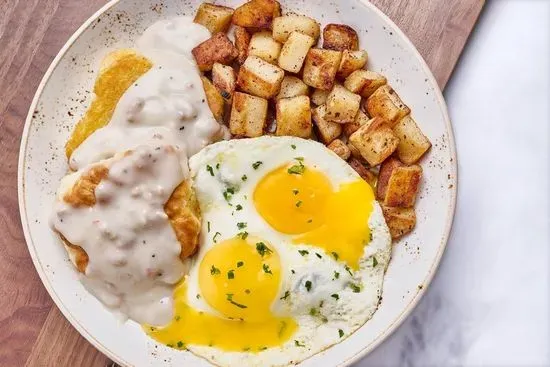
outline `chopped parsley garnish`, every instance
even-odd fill
[[[310,289],[311,290],[312,285],[311,280],[310,282],[309,280],[305,282],[305,287],[309,293]]]
[[[334,274],[335,279],[338,279],[340,275],[340,273],[335,271]]]
[[[340,338],[344,336],[344,333],[342,329],[340,329],[338,330],[339,336]]]
[[[310,253],[308,252],[310,251],[304,250],[299,250],[297,251],[301,254],[300,255],[304,256]]]
[[[300,162],[300,164],[298,165],[294,165],[289,168],[288,168],[287,172],[290,174],[295,174],[299,175],[303,174],[305,170],[305,166]]]
[[[222,235],[221,234],[220,232],[219,232],[217,232],[214,234],[213,241],[215,244],[217,241],[217,237]]]
[[[305,157],[295,157],[294,159],[300,162],[303,162],[304,158]]]
[[[322,257],[323,256],[318,253],[315,253],[318,258],[321,259]]]
[[[218,169],[219,171],[220,165],[219,161],[216,165],[216,169]]]
[[[244,262],[242,261],[238,261],[237,263],[237,267],[242,267],[244,264]]]
[[[251,292],[250,289],[245,289],[245,293],[248,294],[252,293]]]
[[[286,329],[287,327],[287,323],[285,321],[281,321],[278,333],[278,336],[280,339]]]
[[[223,196],[226,201],[229,202],[231,199],[234,193],[235,192],[233,188],[227,188],[226,191],[223,192]]]
[[[375,256],[373,256],[372,259],[372,267],[376,267],[378,264],[378,262]]]
[[[373,239],[373,234],[371,233],[369,233],[369,240],[372,241]]]
[[[183,348],[185,344],[181,341],[178,341],[177,343],[177,347],[179,348]]]
[[[295,205],[297,206],[295,207],[300,207],[302,205],[302,201],[300,200],[298,201],[297,201]]]
[[[207,222],[207,226],[208,234],[210,232],[211,228],[211,226],[210,221]]]
[[[236,236],[243,240],[247,240],[246,239],[248,236],[248,232],[244,231],[243,232],[239,232]]]
[[[351,276],[353,276],[353,275],[350,268],[349,268],[346,264],[345,269]]]
[[[314,220],[310,219],[306,222],[308,223],[312,223],[313,221]]]
[[[310,308],[309,313],[310,316],[317,316],[319,312],[316,308]]]
[[[360,293],[361,291],[361,287],[355,284],[351,283],[349,285],[353,292],[356,293]]]
[[[293,269],[291,269],[291,273],[294,274],[295,274],[295,270]]]
[[[337,294],[333,294],[330,296],[336,300],[339,300],[339,295]]]
[[[295,189],[292,190],[292,191],[294,195],[297,195],[299,192],[299,190]]]
[[[221,273],[220,270],[213,265],[212,266],[210,270],[211,275],[217,275]]]
[[[175,316],[175,321],[178,321],[182,318],[178,315]]]
[[[237,212],[238,211],[242,210],[243,206],[242,208],[242,205],[238,204],[236,207]]]
[[[300,347],[305,347],[305,344],[302,343],[297,340],[294,340],[295,346]]]
[[[242,181],[246,181],[247,180],[247,176],[245,175],[244,175],[241,177]]]
[[[228,293],[227,295],[226,293],[227,301],[228,301],[232,304],[238,307],[243,309],[247,308],[247,306],[236,302],[233,299],[233,295],[232,293]]]
[[[296,149],[296,145],[293,144],[291,145],[292,149]]]
[[[212,176],[214,176],[214,174],[212,166],[208,165],[207,164],[206,169],[210,174]]]
[[[262,351],[267,350],[267,347],[263,346],[261,347],[259,347],[259,351]]]
[[[290,292],[287,290],[281,298],[280,296],[280,300],[285,300],[290,296]]]
[[[243,229],[247,227],[247,224],[244,222],[241,222],[237,223],[237,228],[239,229]]]
[[[263,162],[261,161],[256,161],[252,166],[255,170],[259,168],[259,166],[263,164]]]
[[[338,253],[334,252],[331,252],[331,253],[335,260],[338,260],[339,258],[339,257]]]
[[[198,293],[196,296],[196,299],[200,299],[201,297]]]
[[[259,254],[263,257],[264,255],[272,253],[272,250],[267,247],[264,242],[260,242],[256,243],[256,249]]]
[[[227,273],[227,278],[230,279],[234,279],[235,277],[234,270],[229,270]]]
[[[263,264],[263,271],[267,274],[273,274],[269,267],[269,265],[265,264]]]

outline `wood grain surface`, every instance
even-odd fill
[[[17,199],[17,163],[20,140],[27,112],[39,82],[52,60],[70,36],[86,19],[108,1],[104,0],[0,0],[0,160],[0,306],[0,366],[108,366],[113,364],[92,346],[68,323],[55,306],[41,282],[29,256],[21,228]],[[411,39],[430,66],[439,84],[443,88],[447,82],[483,6],[483,0],[373,0],[372,2],[392,18]]]

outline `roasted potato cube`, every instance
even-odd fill
[[[377,184],[376,191],[376,195],[377,199],[382,201],[385,199],[387,188],[388,183],[393,171],[397,167],[403,166],[402,162],[392,157],[388,157],[381,165],[380,167]]]
[[[342,129],[342,125],[334,122],[328,121],[325,119],[326,111],[326,105],[321,105],[314,109],[312,113],[313,120],[317,129],[317,134],[326,146],[329,144],[341,135]]]
[[[231,134],[240,137],[258,137],[263,135],[264,128],[266,124],[266,120],[268,107],[268,101],[262,98],[239,92],[235,92],[233,99],[231,114],[229,125]]]
[[[276,64],[281,50],[282,45],[276,41],[272,37],[271,32],[267,31],[262,31],[253,34],[250,41],[248,52],[248,56],[255,56],[259,57],[268,62],[272,64]]]
[[[328,146],[328,148],[334,152],[341,158],[346,161],[350,156],[351,153],[349,148],[348,147],[343,141],[339,139],[334,139]]]
[[[318,106],[325,104],[330,91],[327,90],[315,89],[311,96],[311,102],[314,104]]]
[[[429,139],[425,136],[417,125],[414,119],[409,115],[404,117],[395,125],[393,130],[395,134],[400,140],[397,149],[397,155],[401,161],[407,164],[411,164],[415,163],[430,149],[431,145]]]
[[[384,119],[378,117],[371,121],[361,127],[349,137],[349,141],[359,150],[362,156],[371,166],[375,166],[381,163],[395,151],[400,140],[395,135]]]
[[[296,77],[287,75],[283,79],[279,93],[276,97],[276,99],[296,97],[302,95],[308,95],[309,88],[303,81]]]
[[[363,157],[358,149],[348,140],[348,141],[347,145],[350,150],[351,156],[359,161],[363,163],[366,163],[365,159]]]
[[[213,34],[221,32],[226,32],[231,24],[232,16],[234,11],[232,8],[208,3],[203,3],[200,5],[193,22],[200,24],[204,26]]]
[[[273,19],[273,38],[279,42],[283,43],[286,42],[292,32],[296,31],[308,35],[313,38],[316,43],[320,34],[320,26],[314,19],[301,15],[293,14],[289,14]]]
[[[353,157],[351,158],[350,158],[348,162],[353,169],[368,183],[373,187],[375,186],[376,182],[376,176],[359,160]]]
[[[247,28],[266,29],[271,29],[273,19],[280,16],[281,10],[279,2],[272,0],[252,0],[245,3],[234,11],[232,22],[236,25]]]
[[[372,71],[364,70],[356,70],[349,75],[345,80],[344,85],[346,88],[354,93],[360,94],[362,97],[367,98],[371,96],[378,88],[386,84],[387,82],[386,78],[380,74]]]
[[[337,73],[337,77],[343,79],[347,78],[349,75],[355,71],[363,68],[367,62],[368,56],[367,52],[362,50],[356,51],[344,50],[342,53],[342,57],[339,68]]]
[[[249,56],[239,70],[237,85],[239,89],[247,93],[260,97],[268,99],[273,97],[279,92],[282,81],[284,77],[284,71],[278,67],[269,63],[258,57],[254,56]]]
[[[408,106],[405,105],[393,88],[388,85],[384,85],[377,89],[366,101],[366,109],[371,117],[382,117],[390,123],[390,127],[394,127],[396,123],[404,117],[410,114],[410,110]]]
[[[214,63],[229,64],[238,56],[238,51],[224,33],[217,33],[209,39],[196,46],[192,51],[194,57],[200,70],[203,71],[208,71],[212,69]]]
[[[303,79],[306,84],[315,88],[325,90],[329,90],[333,89],[336,73],[340,64],[342,53],[338,51],[326,50],[315,48],[309,50],[306,59],[303,74]]]
[[[417,193],[419,188],[422,174],[422,170],[420,166],[416,165],[411,166],[395,167],[392,172],[389,181],[388,181],[386,193],[384,201],[384,205],[392,207],[413,207],[415,202]]]
[[[212,70],[212,78],[214,86],[218,89],[221,95],[226,101],[230,100],[235,90],[236,78],[235,74],[234,69],[230,66],[223,65],[219,63],[214,63]]]
[[[338,24],[328,24],[323,30],[323,48],[337,51],[350,50],[354,51],[359,49],[359,42],[357,33],[354,29],[346,25]]]
[[[292,73],[298,73],[301,69],[309,50],[316,41],[310,36],[295,31],[291,33],[287,40],[283,46],[279,56],[278,63],[281,68]]]
[[[344,134],[348,137],[356,131],[362,126],[371,121],[371,120],[360,108],[356,115],[353,122],[351,122],[344,124],[343,129]]]
[[[360,106],[361,98],[360,96],[349,91],[341,85],[335,85],[333,89],[328,96],[326,103],[326,113],[325,118],[326,120],[343,124],[354,121]]]
[[[238,51],[238,56],[237,61],[238,59],[239,64],[243,64],[248,56],[248,50],[251,37],[247,30],[244,28],[239,26],[235,26],[234,36],[235,38],[235,46]]]
[[[296,96],[298,97],[279,99],[276,103],[276,117],[277,123],[276,136],[295,136],[304,138],[308,138],[311,136],[312,128],[310,104],[309,97],[307,96]]]
[[[215,119],[220,122],[223,122],[224,108],[225,103],[224,99],[220,93],[208,78],[202,76],[201,78],[209,107],[213,114]]]
[[[392,239],[397,239],[412,231],[415,226],[416,222],[416,217],[415,213],[414,208],[396,208],[392,207],[382,206],[383,212],[384,217],[390,231]]]

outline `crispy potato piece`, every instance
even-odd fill
[[[208,71],[212,69],[214,63],[229,64],[238,56],[238,51],[224,33],[217,33],[209,39],[196,46],[192,51],[194,57],[200,70],[203,71]]]
[[[353,157],[351,158],[350,158],[348,162],[353,169],[368,183],[373,187],[375,186],[376,182],[376,176],[359,160]]]
[[[390,123],[390,127],[394,127],[396,123],[404,117],[410,114],[410,110],[408,106],[405,105],[393,88],[388,85],[384,85],[377,89],[366,101],[366,109],[371,117],[382,117]]]
[[[431,143],[427,137],[422,132],[412,117],[409,115],[404,117],[395,125],[393,130],[395,134],[400,140],[397,150],[397,154],[400,160],[407,164],[412,164],[417,162],[431,147]]]
[[[388,181],[386,193],[384,201],[384,205],[392,207],[405,207],[405,208],[414,206],[414,205],[419,187],[422,174],[422,168],[416,164],[411,166],[395,167],[392,172],[389,181]]]
[[[268,62],[272,64],[276,64],[281,50],[282,46],[279,42],[275,41],[272,37],[271,32],[267,31],[262,31],[253,34],[251,38],[248,51],[248,55],[255,56],[259,57]]]
[[[244,28],[239,26],[235,26],[234,36],[235,38],[235,45],[238,51],[238,57],[237,59],[239,64],[243,64],[248,56],[248,50],[251,37],[247,30]]]
[[[236,25],[247,28],[266,29],[271,29],[273,19],[280,16],[281,12],[281,8],[279,2],[272,0],[252,0],[245,3],[236,9],[233,15],[232,22]]]
[[[249,56],[241,67],[239,71],[237,83],[238,88],[247,93],[260,97],[268,99],[273,97],[280,92],[281,83],[284,77],[284,71],[280,68],[267,62],[260,58],[255,56]]]
[[[234,69],[230,66],[223,65],[219,63],[214,63],[212,71],[212,80],[214,85],[218,90],[223,98],[227,101],[230,101],[233,94],[235,90],[236,80]]]
[[[283,43],[286,42],[292,32],[296,31],[308,35],[313,38],[316,43],[320,35],[320,25],[313,19],[302,15],[292,14],[288,14],[283,16],[275,18],[273,21],[273,38],[279,42]]]
[[[348,147],[343,141],[339,139],[334,139],[328,146],[328,148],[334,152],[341,158],[346,161],[350,156],[351,153],[349,148]]]
[[[209,107],[213,114],[215,119],[219,122],[223,122],[225,100],[220,93],[208,78],[202,76],[201,78]]]
[[[276,99],[296,97],[302,95],[308,95],[309,88],[303,81],[296,77],[287,75],[283,79],[279,93],[276,97]]]
[[[226,32],[231,24],[232,17],[234,10],[229,7],[207,3],[202,3],[199,7],[196,16],[195,14],[194,22],[200,24],[204,26],[213,34],[221,32]]]
[[[319,106],[325,104],[328,96],[331,92],[327,90],[315,89],[311,96],[311,102],[316,105]]]
[[[342,129],[342,125],[334,122],[328,121],[325,119],[326,111],[326,105],[321,105],[314,109],[312,113],[313,120],[317,129],[317,134],[325,145],[329,144],[341,135]]]
[[[350,142],[349,143],[349,138],[347,144],[347,145],[350,150],[351,156],[357,160],[365,164],[368,164],[361,154],[359,150]]]
[[[344,50],[342,53],[342,57],[339,68],[337,73],[337,77],[343,79],[347,78],[350,74],[357,70],[361,69],[365,66],[367,62],[368,56],[367,52],[363,50],[356,51]]]
[[[298,97],[280,99],[276,103],[276,115],[277,125],[276,136],[295,136],[304,138],[308,138],[311,136],[312,128],[310,104],[309,96],[296,96]]]
[[[376,196],[378,200],[384,200],[386,195],[387,187],[388,183],[393,171],[396,167],[400,167],[404,164],[397,159],[392,157],[388,157],[381,165],[380,167],[377,184],[376,191]]]
[[[233,100],[232,108],[229,126],[231,134],[240,137],[257,137],[262,136],[265,127],[268,107],[268,101],[262,98],[239,92],[235,92]]]
[[[119,101],[122,96],[131,85],[139,78],[152,68],[153,64],[147,59],[131,49],[121,49],[110,53],[106,56],[101,65],[98,76],[95,82],[93,91],[95,95],[85,114],[76,125],[65,146],[66,158],[70,158],[75,149],[95,131],[100,128],[108,124]]]
[[[325,90],[331,90],[334,85],[336,73],[340,64],[342,53],[338,51],[326,50],[315,48],[311,48],[306,57],[303,75],[303,79],[306,84],[315,88]]]
[[[281,68],[292,73],[298,73],[301,69],[309,50],[315,42],[314,38],[296,31],[291,33],[287,40],[283,46],[279,56],[278,63]]]
[[[358,36],[355,30],[347,25],[339,24],[328,24],[323,30],[323,48],[337,51],[350,50],[354,51],[359,49],[359,43]]]
[[[352,93],[342,86],[340,85],[335,85],[333,89],[328,96],[326,103],[326,113],[325,118],[326,120],[343,124],[354,121],[360,106],[361,98],[359,95]]]
[[[362,126],[349,137],[349,141],[358,149],[365,160],[372,166],[376,166],[382,162],[396,150],[399,140],[395,135],[384,119],[378,117]]]
[[[378,88],[386,84],[387,82],[386,78],[380,74],[372,71],[364,70],[356,70],[349,75],[345,80],[344,85],[346,88],[354,93],[360,94],[362,97],[367,98],[371,96]]]
[[[414,208],[397,208],[382,206],[383,212],[384,217],[390,231],[391,236],[394,240],[399,238],[410,232],[414,229],[416,222],[416,217],[415,213]]]
[[[354,133],[356,131],[362,126],[370,122],[371,120],[360,108],[357,113],[353,122],[351,122],[344,124],[343,129],[344,134],[348,137]]]

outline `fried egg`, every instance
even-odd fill
[[[377,309],[381,296],[384,273],[391,256],[391,238],[380,207],[374,198],[373,190],[357,173],[335,154],[319,143],[298,138],[265,136],[260,138],[225,141],[208,146],[190,159],[190,171],[202,214],[201,249],[192,261],[190,273],[175,291],[175,318],[166,327],[145,329],[157,341],[178,349],[186,349],[216,364],[225,366],[262,365],[280,366],[299,362],[341,341],[365,323]]]

